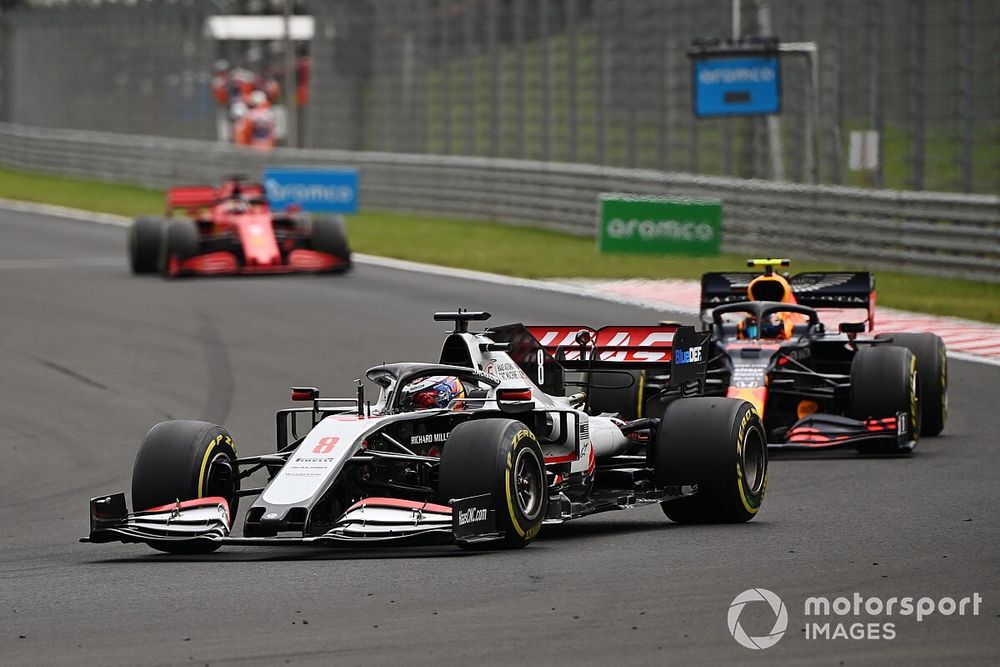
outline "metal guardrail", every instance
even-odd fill
[[[559,230],[581,235],[594,235],[600,193],[611,192],[721,199],[724,203],[724,251],[748,254],[790,255],[915,273],[959,277],[1000,282],[1000,196],[875,190],[829,186],[814,186],[552,162],[332,150],[278,149],[268,153],[211,142],[69,130],[53,130],[0,123],[0,166],[161,188],[185,182],[214,182],[233,172],[259,173],[264,166],[357,166],[361,173],[361,204],[363,208],[505,222]]]

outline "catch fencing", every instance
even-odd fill
[[[732,0],[297,0],[297,11],[316,17],[316,35],[308,46],[312,61],[312,97],[302,119],[306,147],[569,162],[722,176],[810,182],[806,60],[786,55],[783,68],[784,103],[781,117],[696,120],[691,111],[691,70],[685,53],[693,38],[729,36]],[[1000,85],[996,55],[1000,50],[1000,3],[991,0],[742,0],[742,34],[776,35],[784,42],[815,42],[819,48],[820,125],[818,169],[820,182],[919,191],[1000,192]],[[207,14],[274,10],[275,3],[230,0],[22,1],[3,14],[3,85],[0,120],[33,125],[206,139],[215,137],[215,108],[208,88],[213,60],[222,56],[254,68],[281,61],[278,44],[216,44],[202,32]],[[849,132],[860,129],[878,130],[882,160],[872,174],[847,169]]]
[[[722,199],[724,203],[724,251],[756,255],[804,257],[911,272],[1000,282],[1000,196],[870,190],[838,186],[814,186],[567,163],[469,157],[311,149],[280,149],[267,153],[206,141],[27,127],[0,123],[0,166],[128,183],[159,188],[200,181],[211,182],[238,171],[255,177],[266,166],[346,166],[360,168],[362,208],[514,223],[590,235],[595,233],[600,192]]]

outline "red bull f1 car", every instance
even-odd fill
[[[788,259],[747,261],[764,272],[705,273],[701,281],[701,318],[711,332],[707,361],[706,394],[749,400],[762,416],[771,448],[810,449],[850,446],[869,453],[905,453],[912,450],[920,436],[937,435],[943,430],[947,417],[947,360],[944,342],[936,335],[904,333],[874,336],[875,278],[867,272],[799,273],[791,277],[777,273],[774,268],[790,265]],[[633,381],[605,383],[617,387],[593,393],[591,411],[606,411],[629,419],[648,413],[650,399],[663,385],[663,378],[648,370],[634,373]]]
[[[158,272],[169,278],[188,275],[219,275],[305,272],[316,273],[345,271],[352,263],[343,220],[338,217],[310,217],[295,211],[278,212],[270,209],[261,185],[247,182],[240,176],[234,176],[217,188],[210,186],[188,186],[171,188],[167,195],[167,217],[141,217],[134,220],[129,233],[128,248],[132,271],[137,274]],[[184,217],[172,217],[175,211],[183,211]]]
[[[699,396],[705,381],[707,338],[689,326],[564,328],[558,341],[539,328],[511,325],[482,333],[469,332],[469,322],[486,320],[488,313],[462,311],[436,314],[435,319],[454,323],[437,363],[386,363],[367,370],[367,379],[380,389],[375,403],[367,401],[362,383],[350,399],[321,397],[315,387],[293,387],[291,399],[309,404],[277,412],[277,447],[272,454],[239,456],[233,438],[222,426],[198,421],[167,421],[154,426],[142,441],[134,464],[130,512],[124,492],[96,497],[90,502],[90,542],[135,542],[171,553],[206,553],[225,545],[363,545],[452,542],[463,548],[516,548],[530,543],[545,523],[557,523],[603,511],[659,503],[668,517],[678,522],[744,522],[758,514],[767,484],[767,448],[763,428],[754,407],[747,401]],[[629,421],[586,414],[586,394],[550,395],[539,385],[568,387],[567,369],[584,376],[595,368],[610,372],[617,367],[660,368],[667,378],[656,417]],[[239,501],[250,498],[240,535],[233,534]],[[247,480],[258,471],[267,475],[264,484],[247,489]]]
[[[712,328],[707,392],[751,401],[762,415],[772,447],[819,448],[849,445],[870,452],[909,452],[921,435],[937,435],[943,429],[947,415],[947,365],[945,345],[936,334],[864,335],[874,327],[875,281],[869,272],[801,273],[790,277],[777,273],[774,268],[789,265],[789,260],[749,260],[748,265],[764,269],[762,273],[708,273],[703,276],[701,294],[702,319]],[[826,329],[839,320],[836,331]]]

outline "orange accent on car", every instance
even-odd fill
[[[817,402],[810,400],[802,400],[798,403],[797,412],[798,419],[802,419],[807,416],[816,413],[819,407]]]
[[[727,391],[727,397],[732,398],[741,399],[750,402],[755,408],[760,416],[764,416],[767,391],[767,387],[743,388],[729,387]]]

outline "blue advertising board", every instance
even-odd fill
[[[694,57],[693,65],[694,114],[699,117],[772,114],[781,112],[781,88],[779,56],[775,54],[759,55],[722,56],[718,55]]]
[[[358,210],[359,188],[359,178],[357,169],[287,168],[269,168],[264,171],[263,182],[266,197],[273,210],[283,210],[292,205],[296,205],[305,211],[321,213],[354,213]]]

